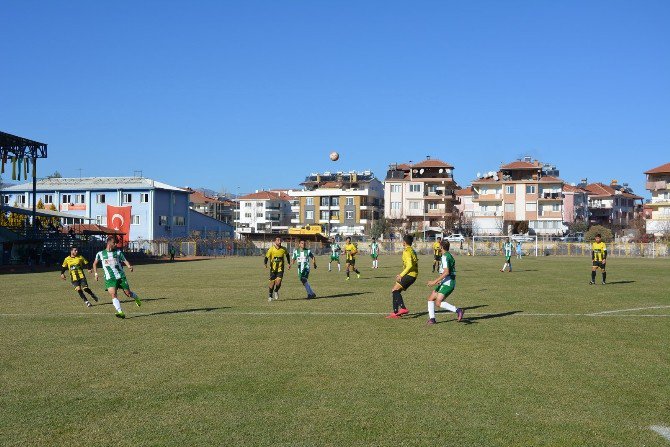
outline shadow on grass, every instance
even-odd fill
[[[356,296],[373,293],[371,292],[352,292],[350,293],[346,293],[336,294],[332,295],[318,296],[318,294],[316,298],[310,300],[326,299],[333,298],[339,298]],[[280,298],[280,301],[287,301],[296,300],[305,301],[308,299],[306,298],[288,298],[290,299],[281,300]]]
[[[164,298],[141,298],[141,302],[144,303],[149,302],[170,299],[166,297],[162,297]],[[129,299],[120,300],[120,303],[135,303],[134,299],[133,299],[127,298]],[[108,305],[112,305],[112,303],[110,302],[105,302],[101,303],[93,304],[95,306]],[[98,296],[99,299],[102,299],[109,298],[109,294],[106,294],[102,296]]]
[[[415,313],[408,317],[409,318],[417,318],[428,315],[428,314],[428,311],[420,312]],[[465,311],[470,310],[478,309],[484,307],[488,307],[488,305],[473,305],[475,306],[462,307],[462,309],[467,310]],[[441,309],[436,309],[436,314],[443,314],[452,313],[450,312],[445,310],[440,308]]]
[[[477,316],[469,317],[464,317],[460,323],[469,324],[474,324],[478,322],[478,320],[485,320],[489,319],[500,318],[517,314],[524,312],[520,310],[514,310],[516,311],[511,311],[493,314],[489,314]]]
[[[204,312],[210,312],[218,310],[228,309],[231,307],[204,307],[202,308],[181,309],[175,310],[171,310],[156,312],[151,313],[128,316],[127,319],[146,317],[155,316],[177,314],[189,313]]]
[[[637,281],[633,280],[623,280],[621,281],[607,282],[606,285],[627,284],[634,283]]]

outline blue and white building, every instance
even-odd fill
[[[131,206],[130,241],[183,238],[195,233],[229,237],[234,236],[234,228],[230,225],[193,210],[189,208],[189,190],[142,177],[91,177],[87,178],[54,178],[38,180],[36,200],[43,202],[47,209],[53,204],[57,210],[80,216],[85,220],[81,223],[95,223],[107,226],[107,205],[118,206]],[[3,205],[32,209],[32,183],[26,183],[5,188],[0,192]],[[70,219],[64,220],[63,224],[75,223]]]

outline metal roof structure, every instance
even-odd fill
[[[123,189],[157,189],[173,191],[178,191],[188,193],[187,189],[177,187],[158,181],[142,177],[85,177],[83,178],[48,178],[37,181],[36,186],[38,191],[74,190]],[[3,191],[16,192],[26,191],[30,188],[30,184],[19,184],[2,189]]]

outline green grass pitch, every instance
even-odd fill
[[[267,303],[267,274],[260,257],[142,265],[128,275],[131,286],[145,301],[139,309],[127,298],[123,304],[127,320],[115,319],[108,294],[88,275],[102,301],[89,310],[57,273],[0,275],[0,446],[178,446],[197,445],[256,446],[367,445],[390,446],[669,446],[670,442],[649,429],[651,425],[670,426],[670,259],[609,259],[607,285],[590,285],[590,260],[586,258],[528,258],[514,262],[514,273],[499,273],[503,258],[457,256],[457,288],[449,301],[467,309],[464,322],[456,323],[454,314],[438,312],[438,325],[426,326],[426,304],[431,258],[420,256],[420,278],[404,296],[411,314],[399,321],[382,318],[390,311],[393,278],[401,269],[400,255],[381,255],[379,270],[371,270],[369,257],[359,256],[362,278],[344,282],[344,273],[328,272],[325,255],[309,278],[319,298],[308,302],[294,270],[286,273],[280,301]]]

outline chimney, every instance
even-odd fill
[[[612,179],[611,182],[610,186],[613,187],[617,186],[618,185],[618,181],[616,179]]]
[[[426,160],[430,160],[431,158],[430,154],[429,156],[428,154],[426,157]]]

